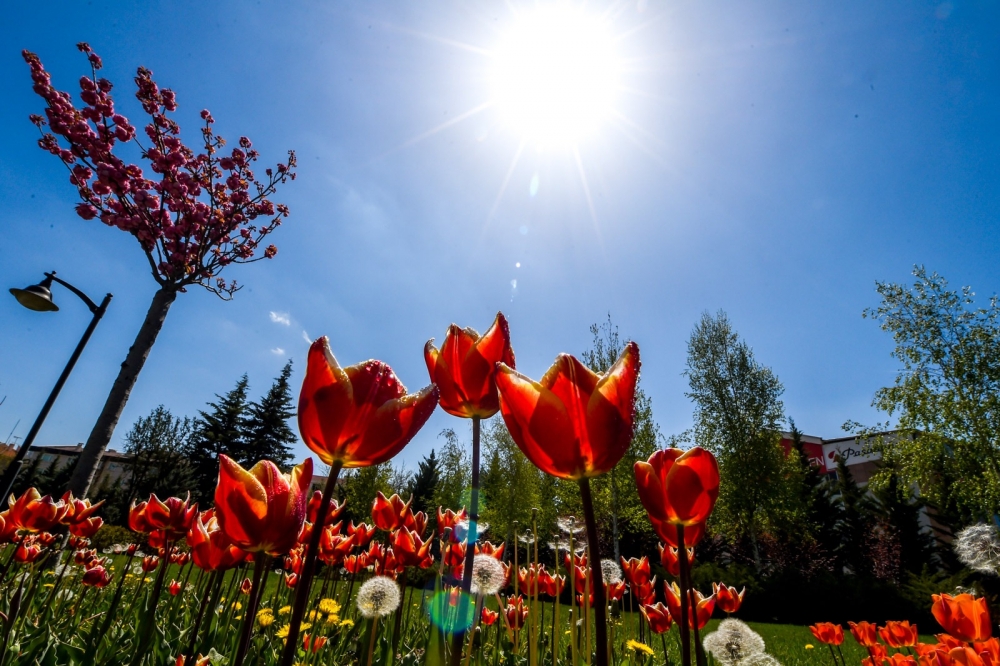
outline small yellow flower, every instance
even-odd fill
[[[44,582],[43,587],[48,588],[53,588],[55,584],[51,583],[45,583]]]
[[[810,649],[814,649],[814,645],[810,644],[806,644],[805,647],[805,649],[812,650]]]
[[[233,603],[232,607],[237,611],[238,611],[242,610],[242,606],[241,602],[237,601]]]
[[[334,600],[329,598],[325,598],[320,600],[318,608],[322,613],[329,614],[337,614],[341,608],[340,604]]]
[[[327,616],[325,620],[325,624],[332,625],[337,625],[340,621],[340,616],[336,613],[332,613]]]
[[[651,647],[645,644],[635,640],[629,639],[626,644],[627,648],[635,652],[640,652],[644,653],[648,655],[653,655],[654,651]]]
[[[352,627],[354,626],[354,622],[352,619],[348,618],[343,618],[345,619],[341,620],[339,626],[344,627]]]
[[[258,612],[256,619],[260,627],[265,628],[273,624],[274,618],[272,611],[268,607]]]
[[[284,639],[288,637],[290,627],[287,623],[277,630],[275,636],[278,638]],[[304,631],[312,626],[310,623],[302,622],[300,629]]]
[[[319,616],[319,612],[315,609],[310,611],[307,615],[307,620],[310,622],[315,622]]]
[[[150,583],[151,581],[152,580],[148,577],[144,577],[143,582],[146,583]]]
[[[281,615],[285,615],[289,614],[291,610],[290,606],[287,605],[282,607],[278,610],[278,614]]]

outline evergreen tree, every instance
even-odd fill
[[[236,458],[241,465],[248,467],[261,460],[270,460],[287,473],[293,461],[291,445],[298,440],[287,421],[295,415],[294,403],[289,383],[293,363],[289,360],[266,394],[258,401],[250,404],[247,417],[245,421],[244,447],[240,456]]]
[[[879,516],[894,533],[898,540],[901,570],[914,574],[920,574],[925,566],[934,566],[934,539],[921,525],[921,511],[924,503],[914,496],[911,488],[901,483],[898,475],[891,474],[884,485],[874,488],[874,496],[877,503],[876,510]]]
[[[875,526],[872,502],[865,489],[861,488],[854,479],[844,458],[837,456],[837,498],[842,508],[842,517],[837,529],[839,544],[839,560],[841,565],[857,575],[869,574],[871,568],[867,550],[870,534]]]
[[[209,506],[214,498],[214,492],[218,477],[218,456],[224,454],[238,461],[244,460],[247,406],[248,379],[245,373],[233,389],[223,396],[217,394],[218,402],[208,403],[209,411],[199,411],[187,449],[187,457],[191,465],[193,480],[193,493],[202,505]]]
[[[423,511],[430,517],[436,516],[436,508],[434,498],[440,478],[439,462],[433,450],[419,462],[417,474],[412,477],[408,489],[414,511]]]
[[[800,469],[799,473],[801,517],[799,532],[812,538],[821,546],[824,553],[830,556],[835,554],[839,545],[837,529],[842,517],[842,509],[835,497],[835,486],[820,472],[818,467],[811,462],[803,446],[802,435],[791,418],[789,418],[793,446],[797,454]]]

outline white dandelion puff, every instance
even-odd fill
[[[619,583],[622,581],[622,570],[618,563],[611,559],[601,559],[601,569],[603,581],[606,584],[611,585]]]
[[[496,559],[490,555],[480,554],[474,557],[472,576],[472,591],[476,594],[481,594],[485,596],[491,596],[497,593],[503,586],[506,581],[503,565]]]
[[[711,654],[715,660],[724,666],[748,666],[755,665],[764,666],[774,661],[761,661],[762,657],[766,657],[764,640],[747,625],[739,620],[730,618],[722,621],[719,625],[717,630],[705,636],[703,643],[705,650]]]
[[[973,570],[996,575],[1000,570],[1000,535],[995,527],[988,524],[978,524],[967,527],[957,533],[954,545],[954,549],[960,561]]]
[[[469,520],[463,520],[457,522],[452,533],[457,541],[463,542],[467,540],[469,533],[471,524]],[[489,525],[487,523],[479,522],[476,525],[476,535],[475,540],[477,540],[489,529]]]
[[[526,530],[523,534],[518,535],[518,541],[523,544],[530,545],[535,543],[536,539],[535,535],[530,530]]]
[[[584,524],[577,520],[575,516],[570,516],[563,518],[558,518],[556,522],[558,529],[567,534],[581,534],[584,530]]]
[[[362,615],[368,618],[382,617],[390,614],[396,610],[400,603],[400,593],[398,585],[390,578],[383,576],[375,576],[364,583],[359,590],[357,598],[357,606]]]

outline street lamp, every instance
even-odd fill
[[[24,459],[46,417],[98,323],[104,314],[113,296],[109,292],[98,306],[87,295],[72,285],[57,277],[54,271],[45,273],[45,279],[40,283],[23,289],[11,288],[10,292],[22,306],[34,311],[58,311],[59,307],[52,301],[51,286],[53,282],[63,285],[82,300],[93,314],[92,319],[26,437],[0,480],[0,498],[8,497]]]

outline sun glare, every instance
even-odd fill
[[[494,101],[511,131],[530,143],[542,146],[573,146],[594,133],[611,115],[618,87],[619,61],[615,51],[613,37],[600,17],[565,4],[540,7],[517,15],[511,28],[494,51],[493,88]]]

